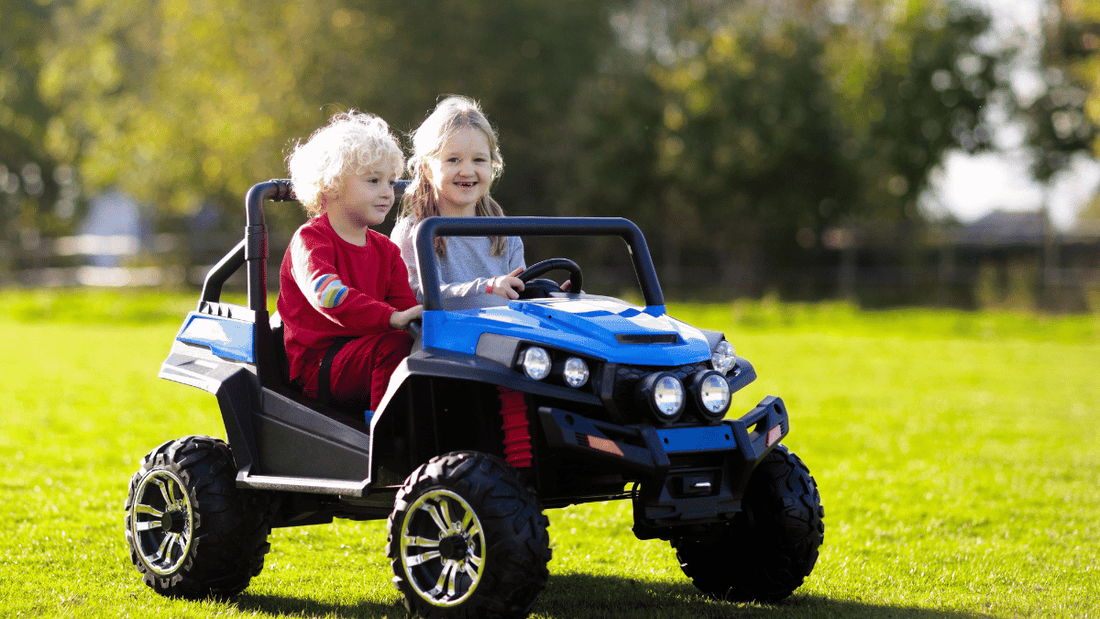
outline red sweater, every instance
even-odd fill
[[[294,234],[282,262],[277,307],[284,325],[284,335],[292,380],[298,378],[307,364],[318,363],[337,337],[355,337],[377,335],[390,331],[389,320],[394,310],[404,310],[416,305],[417,301],[409,285],[407,270],[398,247],[385,236],[370,229],[366,230],[366,245],[361,247],[345,241],[332,229],[327,214],[306,221]]]

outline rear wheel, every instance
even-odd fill
[[[423,617],[526,617],[548,579],[547,564],[551,555],[547,529],[548,523],[536,494],[527,488],[515,470],[496,457],[478,452],[455,452],[434,458],[412,473],[398,493],[390,519],[387,551],[395,576],[394,583],[401,592],[408,610]]]
[[[729,601],[756,601],[771,603],[784,599],[802,584],[815,565],[824,534],[823,509],[816,483],[800,459],[781,445],[766,456],[753,472],[742,502],[742,512],[729,524],[716,529],[710,536],[674,539],[672,543],[683,571],[702,592]]]
[[[126,537],[132,562],[142,575],[146,584],[162,595],[194,599],[210,596],[225,597],[240,593],[262,569],[265,555],[269,549],[270,518],[266,494],[235,488],[236,470],[229,447],[221,440],[208,437],[192,436],[164,443],[148,454],[131,480],[126,504]]]

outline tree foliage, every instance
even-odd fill
[[[949,148],[975,150],[988,147],[989,140],[980,111],[997,87],[994,57],[980,53],[972,44],[988,25],[984,15],[932,0],[907,3],[900,13],[895,3],[855,2],[846,4],[798,1],[688,2],[651,0],[634,4],[614,17],[621,43],[587,92],[575,123],[581,130],[582,181],[575,207],[580,212],[618,211],[663,231],[663,257],[670,271],[701,249],[709,250],[710,262],[726,265],[725,280],[745,285],[746,272],[760,273],[760,264],[813,259],[812,253],[824,228],[851,217],[917,220],[916,201]]]
[[[1042,80],[1042,89],[1039,95],[1021,105],[1016,115],[1023,119],[1026,129],[1025,145],[1030,151],[1034,178],[1050,184],[1058,174],[1072,169],[1075,159],[1086,157],[1096,158],[1100,153],[1100,94],[1096,87],[1100,74],[1100,3],[1096,0],[1083,0],[1079,2],[1061,2],[1048,11],[1044,35],[1036,69]],[[1077,215],[1079,219],[1094,222],[1100,221],[1100,194]]]
[[[202,197],[237,195],[257,180],[278,175],[288,132],[306,126],[314,103],[300,95],[313,84],[317,53],[302,44],[308,40],[340,41],[339,32],[327,18],[333,3],[316,2],[307,7],[288,2],[256,3],[238,0],[205,3],[182,0],[138,0],[128,3],[85,0],[58,7],[52,14],[57,36],[48,43],[42,77],[42,94],[59,112],[49,126],[48,145],[56,157],[78,161],[85,181],[90,187],[118,186],[164,208],[188,209]]]
[[[1095,150],[1100,120],[1098,93],[1092,88],[1100,69],[1100,1],[1072,3],[1069,11],[1056,10],[1049,13],[1043,38],[1038,67],[1043,83],[1042,92],[1032,100],[1023,103],[1020,115],[1027,123],[1027,143],[1033,154],[1033,174],[1039,180],[1045,182],[1069,165],[1074,156]]]
[[[38,85],[42,62],[37,49],[40,39],[50,34],[50,12],[31,0],[16,0],[5,3],[0,20],[0,244],[9,241],[32,246],[38,238],[39,228],[54,229],[57,222],[51,213],[39,217],[38,203],[52,204],[58,197],[58,183],[54,180],[56,164],[45,147],[45,131],[53,110],[40,97]]]
[[[0,164],[16,169],[29,161],[45,159],[46,154],[43,147],[43,129],[49,118],[49,109],[40,100],[37,84],[41,63],[36,47],[43,34],[49,32],[49,11],[30,0],[7,2],[0,24]]]
[[[239,195],[256,180],[284,174],[283,158],[294,140],[304,138],[335,112],[354,107],[381,114],[398,130],[413,129],[443,93],[464,93],[481,100],[491,118],[501,127],[509,153],[526,165],[518,165],[525,189],[539,186],[540,147],[554,141],[558,110],[568,105],[575,83],[590,71],[603,28],[600,9],[587,3],[514,2],[497,5],[461,2],[383,1],[367,5],[354,1],[323,0],[306,5],[285,0],[258,3],[236,0],[215,3],[180,0],[137,0],[131,3],[84,0],[56,8],[51,16],[57,34],[46,41],[41,92],[59,113],[49,122],[48,147],[59,158],[80,161],[84,179],[92,187],[117,185],[163,207],[186,211],[204,197]]]
[[[506,171],[494,193],[510,214],[624,215],[638,222],[656,242],[658,255],[675,276],[680,266],[723,264],[725,281],[747,283],[762,265],[813,261],[824,229],[850,218],[919,219],[916,204],[929,176],[950,148],[981,149],[989,143],[981,110],[998,92],[997,58],[974,47],[988,20],[947,0],[850,0],[620,0],[604,3],[540,0],[476,3],[455,0],[318,0],[311,3],[190,0],[74,0],[42,4],[28,0],[0,0],[3,13],[0,121],[0,143],[10,157],[73,163],[89,192],[114,185],[155,206],[157,213],[188,213],[204,200],[235,208],[248,185],[284,174],[288,148],[338,111],[354,108],[381,114],[398,132],[412,131],[443,94],[461,93],[477,98],[500,131]]]

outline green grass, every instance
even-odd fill
[[[669,307],[670,313],[693,324],[722,330],[758,371],[759,379],[735,397],[735,408],[744,412],[768,393],[783,397],[791,413],[792,431],[785,443],[807,463],[819,484],[826,512],[826,536],[818,565],[804,586],[785,603],[774,606],[724,604],[702,598],[682,574],[667,543],[635,540],[627,503],[596,504],[549,511],[554,552],[549,585],[536,604],[534,617],[1096,617],[1100,597],[1100,318],[904,310],[870,313],[844,305],[788,306],[765,302]],[[6,400],[0,408],[0,608],[11,617],[404,617],[384,554],[384,522],[350,523],[276,530],[265,570],[240,597],[228,603],[168,600],[146,588],[129,562],[122,533],[123,503],[128,481],[143,454],[163,441],[189,434],[225,435],[212,395],[155,378],[184,312],[194,306],[194,296],[0,291],[0,367]]]

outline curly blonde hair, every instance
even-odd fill
[[[408,170],[412,179],[403,196],[400,218],[411,217],[414,224],[428,217],[440,215],[430,174],[429,160],[440,157],[445,143],[455,132],[463,128],[471,127],[481,130],[487,137],[490,152],[491,182],[496,180],[502,172],[504,164],[499,148],[497,133],[475,100],[459,95],[451,95],[439,102],[434,110],[412,134],[413,153],[408,162]],[[504,216],[503,210],[495,200],[487,193],[475,206],[476,216]],[[492,236],[491,254],[500,256],[505,248],[505,237]],[[436,252],[441,256],[445,254],[445,238],[437,237],[435,241]]]
[[[288,168],[296,198],[312,218],[325,212],[326,197],[338,196],[347,177],[373,170],[393,170],[396,177],[400,177],[404,166],[404,154],[384,119],[371,114],[351,110],[333,116],[327,125],[315,131],[305,143],[298,143],[287,158]]]

